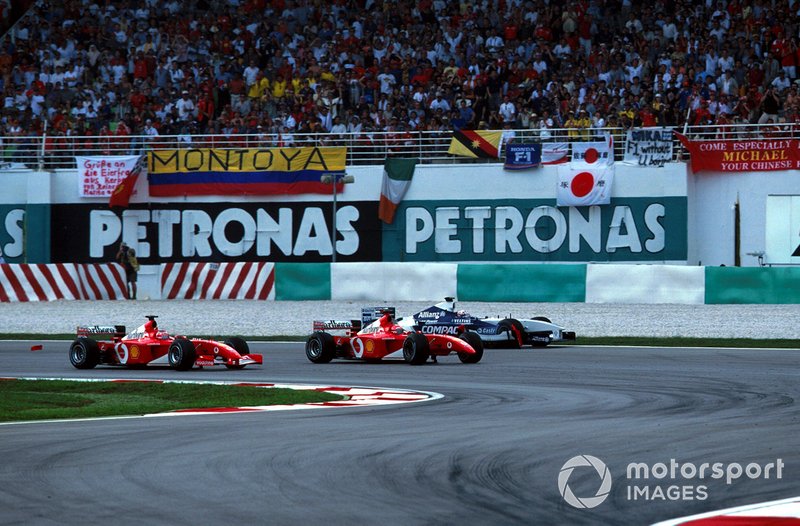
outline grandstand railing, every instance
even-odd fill
[[[220,134],[149,136],[72,136],[55,135],[0,137],[0,169],[27,169],[50,170],[75,168],[75,156],[137,155],[151,150],[205,148],[229,149],[316,146],[347,146],[347,165],[381,164],[390,156],[418,158],[421,163],[436,164],[479,163],[497,163],[497,159],[473,159],[447,154],[453,136],[451,131],[410,132],[371,132],[336,134],[244,134],[226,135]],[[781,124],[692,126],[684,130],[689,138],[699,140],[726,140],[733,141],[778,138],[800,138],[800,123],[782,123]],[[560,128],[556,129],[513,129],[513,143],[569,143],[577,141],[600,141],[609,136],[613,137],[616,160],[622,160],[625,150],[626,132],[623,128],[583,129]],[[682,154],[676,139],[673,160],[679,160]],[[502,141],[500,159],[504,159],[504,147],[507,141]]]

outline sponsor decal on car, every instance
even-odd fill
[[[329,320],[327,321],[315,321],[313,325],[314,330],[327,330],[348,329],[352,329],[354,324],[350,321],[341,321]]]
[[[423,334],[447,334],[456,335],[458,332],[458,327],[454,325],[423,325],[421,329]]]
[[[116,333],[116,327],[112,326],[103,326],[96,325],[92,326],[79,326],[76,331],[80,334],[112,334]]]
[[[211,360],[198,359],[197,361],[196,359],[195,365],[199,367],[206,366],[213,366],[215,361]]]

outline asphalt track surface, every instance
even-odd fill
[[[489,349],[480,365],[463,365],[454,357],[441,358],[439,364],[414,367],[401,363],[335,362],[324,366],[309,363],[298,343],[253,343],[252,350],[265,353],[265,366],[237,371],[209,369],[179,373],[168,369],[130,370],[100,367],[90,372],[72,369],[67,360],[67,342],[46,342],[42,351],[30,352],[28,342],[0,342],[0,376],[178,379],[288,382],[409,388],[443,393],[442,400],[400,406],[6,425],[0,427],[0,524],[398,524],[641,524],[731,506],[796,496],[800,479],[800,457],[797,446],[798,411],[797,350],[621,348],[555,346],[533,350]],[[637,486],[705,485],[706,500],[629,500],[626,467],[630,462],[669,463],[673,458],[680,462],[768,463],[780,458],[785,463],[782,480],[675,480],[633,481]],[[614,481],[607,500],[594,509],[575,509],[562,500],[556,479],[563,464],[574,455],[593,455],[606,462]],[[601,480],[591,468],[577,468],[568,483],[578,496],[594,496]]]

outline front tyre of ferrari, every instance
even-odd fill
[[[429,357],[430,353],[430,349],[427,338],[422,333],[410,333],[403,343],[403,355],[406,362],[412,365],[421,365],[425,363]]]
[[[505,332],[507,333],[508,343],[514,348],[519,348],[522,346],[521,341],[524,335],[524,325],[516,319],[508,318],[499,322],[497,332],[499,334]]]
[[[467,364],[472,364],[480,362],[484,353],[483,343],[479,335],[473,331],[466,331],[458,337],[466,342],[476,351],[474,354],[462,353],[458,353],[458,356],[461,362]]]
[[[242,338],[238,337],[230,337],[223,342],[223,343],[233,348],[240,356],[244,356],[249,354],[249,346],[246,341]],[[230,365],[226,364],[227,369],[242,369],[246,366],[242,365]]]
[[[70,362],[76,369],[93,369],[100,361],[100,350],[96,341],[90,338],[84,337],[79,337],[71,344],[69,355]]]
[[[193,343],[187,339],[181,338],[176,338],[169,347],[168,354],[169,365],[174,369],[181,371],[190,370],[194,365],[196,358],[196,351]]]
[[[336,346],[332,335],[326,332],[318,331],[312,334],[308,339],[306,343],[305,350],[307,358],[313,363],[329,363],[335,357],[336,351]]]

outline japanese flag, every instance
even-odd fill
[[[614,158],[613,139],[609,133],[605,141],[591,142],[575,142],[571,143],[572,153],[572,160],[569,166],[558,166],[559,179],[557,193],[557,206],[585,206],[610,204],[611,188],[614,176]]]
[[[571,144],[572,150],[572,162],[595,166],[600,165],[614,165],[614,151],[613,138],[609,133],[604,141],[590,142],[574,142]]]
[[[614,165],[603,164],[599,163],[593,167],[588,167],[579,163],[572,163],[568,166],[558,166],[558,173],[559,179],[557,191],[557,206],[580,206],[603,205],[610,203],[611,193],[615,169]]]

